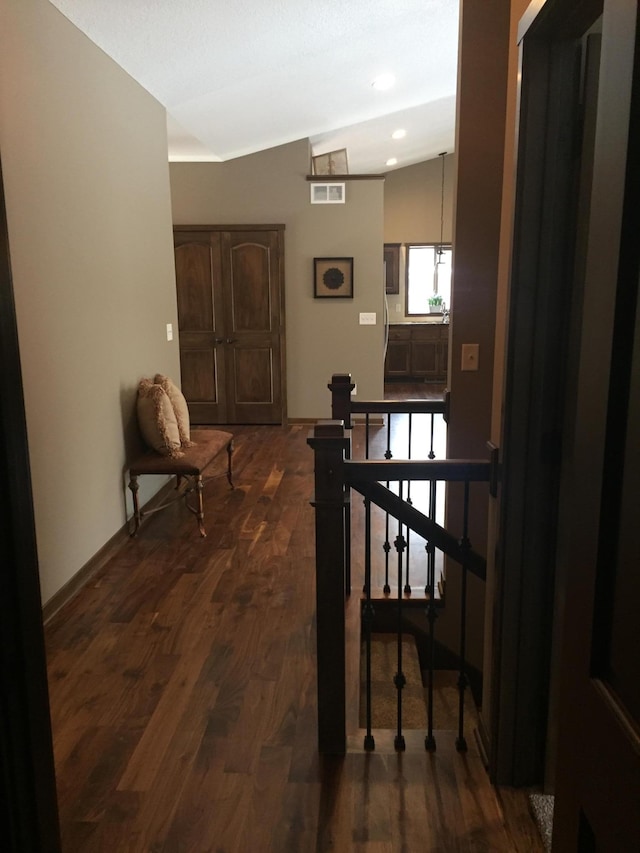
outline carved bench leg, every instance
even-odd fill
[[[234,448],[232,439],[227,446],[228,465],[227,468],[227,477],[229,484],[232,489],[234,488],[232,477],[232,459]]]
[[[141,522],[141,516],[138,499],[138,491],[139,487],[137,475],[131,475],[128,486],[132,493],[134,516],[133,514],[134,522],[134,529],[130,534],[132,537],[136,535],[139,529]]]
[[[201,474],[198,474],[195,479],[195,484],[197,496],[197,514],[198,525],[201,537],[206,537],[207,535],[204,526],[203,490],[204,486],[203,478]]]

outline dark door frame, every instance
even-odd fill
[[[503,470],[496,566],[492,675],[491,774],[496,783],[517,786],[538,784],[544,781],[554,618],[556,539],[567,394],[570,388],[575,300],[573,252],[578,237],[575,226],[583,128],[579,93],[582,75],[580,39],[601,13],[602,0],[534,0],[521,22],[516,198],[514,222],[502,439]]]
[[[0,817],[2,829],[2,848],[10,853],[33,851],[40,853],[60,853],[60,843],[40,590],[26,428],[3,183],[0,163],[0,364],[0,500]]]

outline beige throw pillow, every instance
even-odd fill
[[[181,443],[183,447],[191,447],[193,444],[190,439],[190,417],[187,403],[185,398],[181,391],[170,378],[157,373],[153,381],[160,385],[168,396],[173,408],[176,417]]]
[[[181,443],[177,421],[171,401],[162,387],[148,379],[142,379],[138,386],[137,409],[138,420],[141,432],[146,443],[159,453],[166,456],[177,457],[184,455],[180,449]]]

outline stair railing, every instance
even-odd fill
[[[466,653],[467,580],[469,572],[485,579],[486,567],[484,558],[472,550],[468,535],[470,487],[471,482],[486,482],[495,491],[497,479],[496,455],[490,460],[353,460],[351,456],[351,440],[345,433],[344,415],[349,423],[356,407],[342,410],[343,418],[318,423],[307,440],[315,454],[315,494],[312,502],[316,511],[316,583],[318,670],[318,731],[320,752],[331,754],[344,754],[346,750],[345,637],[344,591],[349,589],[350,522],[347,511],[349,490],[353,489],[363,496],[365,509],[365,555],[362,615],[365,641],[365,665],[367,672],[365,750],[374,749],[371,706],[371,630],[374,603],[371,586],[371,505],[376,505],[398,522],[398,534],[394,542],[398,558],[397,590],[398,664],[394,681],[397,691],[397,718],[396,749],[404,750],[402,727],[402,690],[405,683],[402,656],[403,608],[408,591],[402,584],[402,565],[410,530],[414,531],[426,541],[427,577],[425,596],[430,647],[429,652],[425,749],[432,751],[436,746],[433,730],[433,685],[436,606],[434,556],[436,549],[461,565],[462,586],[460,608],[457,749],[466,750],[464,731],[464,696],[468,683]],[[408,483],[427,480],[432,496],[438,481],[463,483],[464,494],[461,536],[454,536],[433,518],[434,498],[427,514],[420,512],[406,499],[409,493]],[[357,403],[364,414],[369,403]],[[391,401],[381,401],[386,413]],[[391,488],[391,483],[397,483],[397,494]],[[403,411],[401,402],[393,411]],[[412,401],[423,404],[431,401]]]
[[[369,460],[376,452],[388,460],[393,459],[394,452],[404,452],[404,458],[409,460],[413,458],[436,459],[436,432],[443,432],[436,427],[438,419],[446,424],[448,420],[449,395],[447,391],[441,400],[412,399],[363,401],[354,399],[353,394],[356,386],[349,374],[334,374],[328,387],[331,392],[332,419],[343,421],[345,428],[350,431],[354,426],[359,415],[364,429],[364,458]],[[383,593],[391,595],[390,574],[391,562],[390,519],[387,514],[385,521],[385,534],[382,546],[384,553],[384,574]],[[411,538],[407,536],[403,562],[404,584],[403,590],[406,595],[413,594],[410,580],[411,560]],[[348,489],[345,495],[346,541],[350,542],[351,509]],[[428,499],[428,514],[435,519],[436,503],[436,485],[434,481]],[[351,592],[351,573],[350,552],[347,544],[346,563],[346,594]],[[406,485],[406,501],[413,505],[410,480]],[[399,422],[403,423],[404,436],[398,436],[396,426]],[[384,424],[383,431],[386,442],[381,443],[380,424]],[[445,457],[446,449],[441,446],[439,455]],[[428,422],[427,431],[424,427],[425,417]],[[427,582],[423,590],[427,594]],[[425,431],[428,439],[425,444]]]

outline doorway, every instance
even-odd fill
[[[188,403],[192,422],[196,424],[280,424],[286,422],[284,274],[284,226],[175,226],[174,233],[182,389]]]
[[[524,21],[522,34],[518,168],[510,302],[507,381],[504,398],[503,465],[494,659],[498,697],[492,721],[494,779],[502,784],[529,785],[545,781],[556,794],[554,849],[577,850],[585,837],[593,838],[593,850],[632,850],[640,831],[636,798],[640,783],[640,727],[628,665],[640,652],[637,630],[631,631],[630,611],[637,611],[639,590],[628,570],[639,552],[624,524],[626,506],[637,500],[637,459],[625,436],[637,415],[632,406],[633,363],[637,362],[636,308],[640,267],[637,243],[640,203],[637,171],[632,153],[638,144],[637,4],[630,0],[597,2],[546,0]],[[625,589],[625,607],[612,592]],[[631,686],[626,698],[615,678]],[[558,761],[544,764],[557,745]]]

